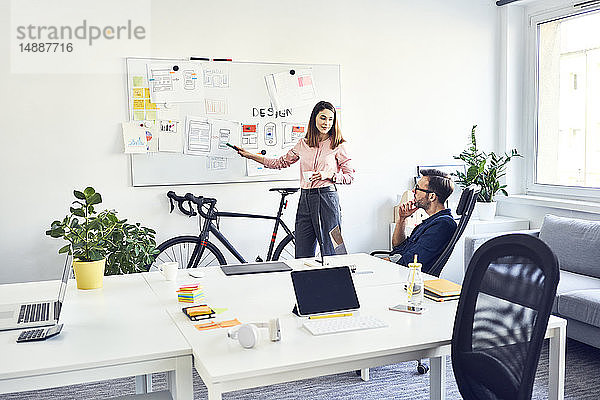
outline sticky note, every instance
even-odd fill
[[[136,87],[142,87],[143,85],[144,77],[142,76],[133,76],[133,86]]]
[[[150,98],[150,92],[149,88],[144,88],[145,98]]]
[[[144,100],[139,99],[141,100],[134,99],[133,102],[133,106],[134,110],[139,109],[143,110],[144,108]]]
[[[145,102],[145,108],[148,109],[156,109],[156,104],[151,102],[149,99],[146,99]]]
[[[213,321],[214,322],[211,322],[200,324],[195,325],[196,329],[201,330],[199,331],[206,330],[215,329],[219,328],[219,325]]]
[[[241,323],[236,317],[236,319],[225,321],[223,321],[217,324],[222,328],[224,328],[236,326],[241,324]]]
[[[156,120],[157,118],[157,111],[155,110],[147,110],[146,113],[146,120]]]
[[[133,113],[133,119],[137,121],[138,120],[144,120],[145,118],[145,114],[144,110],[134,110]]]
[[[143,98],[144,92],[143,88],[133,88],[133,97],[136,98]]]

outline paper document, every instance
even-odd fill
[[[280,110],[304,105],[314,103],[316,99],[316,93],[312,71],[312,69],[308,68],[306,69],[293,69],[282,72],[271,74],[265,76],[265,81],[271,101],[275,110]]]
[[[147,77],[150,88],[150,93],[152,102],[157,103],[182,102],[202,102],[204,99],[204,89],[201,63],[178,61],[178,62],[147,64]]]
[[[122,123],[122,129],[124,145],[124,151],[126,154],[143,153],[147,153],[148,150],[147,147],[146,130],[142,122],[135,121],[133,122],[126,122]]]

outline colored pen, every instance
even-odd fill
[[[354,315],[351,313],[344,313],[342,314],[336,314],[326,315],[310,316],[309,319],[320,319],[326,318],[345,317]]]
[[[237,151],[241,151],[239,150],[241,149],[236,146],[229,143],[225,143],[226,145],[227,146]]]
[[[219,58],[216,58],[212,60],[215,61],[230,61],[231,63],[232,59]]]

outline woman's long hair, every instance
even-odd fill
[[[337,114],[334,106],[330,103],[326,101],[320,101],[314,106],[309,120],[306,138],[309,147],[319,147],[319,131],[316,125],[316,117],[319,112],[325,109],[332,111],[334,115],[334,120],[331,128],[328,133],[331,139],[331,149],[337,148],[341,143],[345,142],[338,124]]]

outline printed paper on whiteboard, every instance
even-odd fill
[[[137,121],[132,122],[126,122],[122,123],[122,129],[124,145],[124,151],[126,154],[145,153],[148,151],[147,147],[146,130],[144,126],[143,122]]]
[[[211,148],[211,126],[209,123],[207,118],[187,116],[186,120],[185,129],[185,144],[184,153],[191,155],[209,155]]]
[[[194,102],[204,102],[204,89],[201,63],[197,63],[181,61],[182,62],[159,63],[146,65],[147,71],[147,77],[150,88],[150,94],[153,103]]]
[[[271,175],[280,172],[280,170],[267,168],[261,164],[257,162],[250,159],[246,159],[247,171],[247,176],[258,176]],[[270,158],[279,158],[283,154],[282,150],[270,149],[264,151],[267,153],[263,157]]]
[[[266,75],[265,80],[268,92],[273,106],[275,110],[280,110],[288,108],[292,108],[309,104],[314,103],[316,98],[316,92],[311,68],[294,70],[294,74],[291,74],[289,70],[273,74]]]
[[[159,141],[159,152],[172,152],[183,153],[183,136],[180,122],[173,120],[159,120],[157,122]]]
[[[240,140],[241,124],[233,121],[188,116],[186,122],[186,132],[185,130],[186,141],[185,154],[208,156],[222,158],[239,158],[237,152],[225,144],[227,143],[240,147]]]

